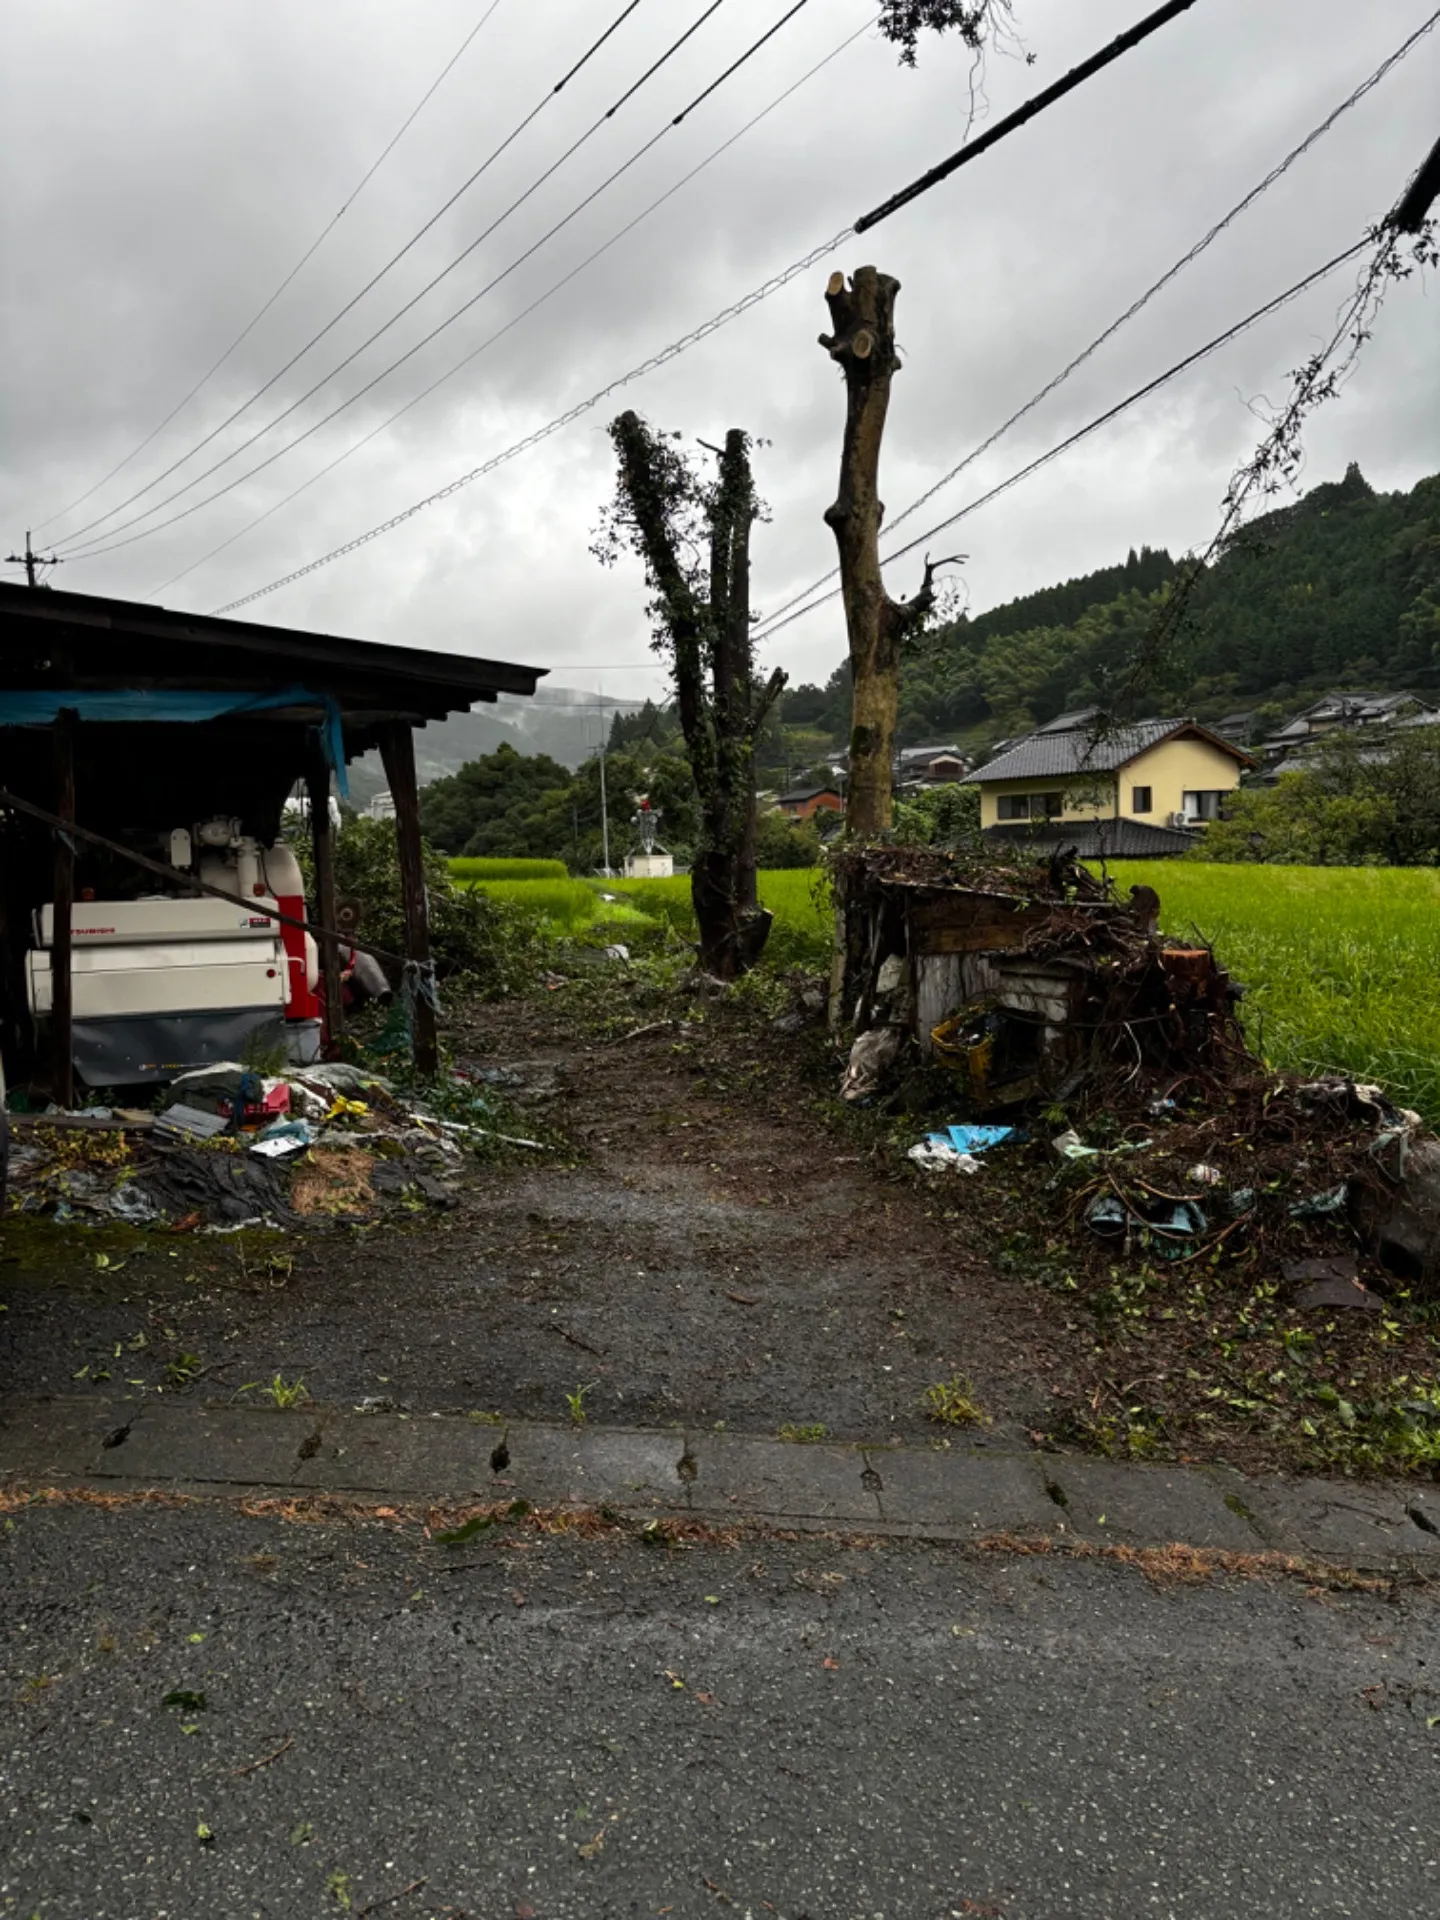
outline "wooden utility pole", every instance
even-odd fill
[[[438,1071],[438,1042],[431,963],[431,952],[412,729],[405,722],[387,722],[381,735],[380,748],[386,776],[394,803],[405,930],[405,949],[414,985],[408,995],[411,1009],[413,1059],[418,1074],[431,1079]]]
[[[834,331],[819,338],[845,377],[847,405],[838,494],[823,516],[836,537],[854,686],[847,807],[847,838],[866,841],[887,832],[893,822],[892,763],[898,710],[900,657],[904,642],[923,627],[935,604],[933,578],[936,567],[948,562],[926,559],[922,587],[911,601],[894,602],[884,588],[878,545],[884,509],[878,493],[878,468],[893,375],[900,365],[895,345],[894,308],[900,282],[865,265],[848,282],[838,271],[831,276],[825,293]]]
[[[72,953],[72,912],[74,896],[74,841],[70,830],[75,822],[75,736],[79,718],[75,709],[63,708],[56,715],[53,732],[56,814],[61,826],[54,832],[53,919],[50,954],[51,998],[52,1094],[55,1104],[66,1110],[74,1105]]]
[[[334,862],[334,837],[330,813],[330,770],[322,755],[315,754],[306,774],[316,886],[315,916],[323,929],[336,928],[336,892]],[[338,940],[323,936],[319,942],[325,1006],[325,1041],[333,1049],[344,1035],[344,1008]]]

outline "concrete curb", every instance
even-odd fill
[[[1243,1552],[1284,1551],[1381,1571],[1440,1564],[1440,1489],[1422,1484],[1250,1478],[1222,1467],[1149,1467],[1064,1455],[955,1446],[943,1450],[863,1445],[807,1445],[706,1430],[494,1425],[451,1416],[368,1413],[314,1406],[285,1411],[154,1401],[141,1403],[74,1398],[15,1403],[0,1412],[0,1479],[14,1483],[231,1493],[260,1490],[456,1500],[522,1498],[537,1506],[609,1507],[635,1517],[673,1516],[961,1542],[1006,1532],[1139,1547],[1178,1544]]]

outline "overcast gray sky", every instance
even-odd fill
[[[756,603],[774,608],[834,562],[822,512],[833,493],[843,402],[839,379],[817,343],[828,271],[873,261],[902,280],[897,320],[906,358],[890,415],[882,485],[893,515],[984,437],[1152,281],[1433,10],[1424,0],[1200,0],[1191,12],[978,162],[622,394],[379,540],[247,608],[241,616],[545,664],[558,682],[640,694],[663,684],[648,649],[638,568],[599,569],[587,545],[612,477],[605,422],[623,404],[708,441],[739,424],[766,441],[756,464],[774,519],[756,535]],[[127,454],[198,380],[312,242],[489,4],[489,0],[206,0],[9,0],[0,83],[1,538],[61,544],[180,458],[263,385],[421,225],[621,11],[621,0],[502,0],[434,97],[290,287],[218,373],[147,449],[79,508],[58,513]],[[968,55],[931,39],[911,73],[872,29],[868,0],[812,0],[741,72],[444,334],[290,454],[167,530],[148,530],[290,442],[485,285],[663,126],[783,12],[789,0],[726,0],[689,43],[430,295],[251,450],[148,520],[121,528],[265,426],[368,337],[602,116],[709,0],[644,0],[603,49],[375,290],[204,451],[77,544],[147,536],[57,572],[56,585],[210,610],[320,556],[501,451],[810,251],[962,141],[970,107]],[[1209,538],[1229,474],[1262,430],[1254,413],[1323,337],[1354,274],[1342,272],[963,525],[967,590],[976,609],[1153,544],[1180,550]],[[1439,29],[1135,322],[933,504],[916,529],[954,509],[1345,245],[1387,209],[1434,137],[1440,94]],[[1393,292],[1352,384],[1309,430],[1309,482],[1358,460],[1377,488],[1406,488],[1437,465],[1440,371],[1437,289],[1414,279]],[[1017,0],[1017,21],[1035,61],[991,59],[980,114],[995,119],[1140,16],[1145,0]],[[857,30],[854,42],[593,264],[397,422],[253,530],[242,531],[525,308]],[[824,678],[844,650],[837,603],[783,633],[766,655],[800,680]],[[914,589],[918,555],[891,573],[892,592]]]

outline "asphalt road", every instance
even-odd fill
[[[684,1549],[520,1531],[444,1548],[388,1521],[301,1523],[196,1505],[32,1506],[10,1512],[4,1528],[0,1914],[22,1920],[264,1920],[371,1914],[394,1920],[592,1920],[659,1914],[824,1920],[1051,1920],[1140,1916],[1409,1916],[1436,1912],[1440,1688],[1434,1602],[1235,1580],[1161,1590],[1114,1564],[936,1548],[759,1539]]]

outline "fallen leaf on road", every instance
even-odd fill
[[[665,1678],[669,1679],[673,1687],[677,1689],[683,1689],[686,1684],[683,1679],[671,1670],[663,1670]]]
[[[717,1704],[715,1696],[710,1693],[702,1691],[697,1691],[694,1696],[699,1703],[706,1706],[713,1706]]]
[[[822,1664],[826,1670],[837,1671],[840,1669],[840,1662],[830,1656],[826,1656]]]
[[[594,1858],[603,1848],[605,1841],[605,1831],[603,1827],[590,1842],[580,1844],[577,1849],[579,1856],[586,1859]]]

